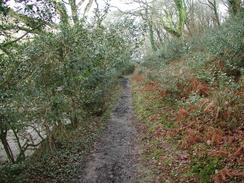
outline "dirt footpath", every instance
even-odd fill
[[[113,110],[109,121],[103,135],[97,142],[94,149],[91,153],[87,159],[83,170],[81,171],[82,173],[79,177],[79,181],[77,182],[84,183],[135,183],[140,182],[139,177],[138,170],[140,169],[138,165],[139,147],[137,141],[137,134],[134,122],[134,119],[132,107],[131,91],[128,79],[124,79],[122,82],[123,90],[122,94],[117,104]]]

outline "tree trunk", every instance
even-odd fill
[[[72,19],[74,24],[77,24],[79,19],[78,18],[78,8],[76,4],[76,0],[69,0],[69,2],[71,9]]]
[[[59,15],[60,16],[61,24],[65,25],[69,25],[69,18],[65,4],[61,1],[57,1],[55,4],[55,8]],[[51,2],[53,1],[51,0],[50,0]]]
[[[166,22],[164,19],[163,23],[163,26],[166,31],[172,35],[178,38],[182,37],[183,32],[185,24],[187,19],[186,10],[186,6],[184,2],[184,0],[174,0],[175,5],[178,13],[178,20],[176,24],[178,24],[175,26],[174,24],[172,15],[171,15],[164,9],[166,20],[167,18]]]
[[[19,137],[16,131],[14,130],[16,129],[12,129],[13,132],[15,136],[19,150],[19,154],[16,160],[17,162],[25,160],[25,149],[24,151],[21,145]]]
[[[4,130],[2,130],[1,133],[0,138],[3,145],[5,151],[9,160],[13,163],[15,162],[14,156],[12,151],[7,140],[7,130],[2,131]]]
[[[220,25],[220,22],[218,10],[216,2],[216,0],[214,0],[214,12],[217,25]]]
[[[229,12],[233,15],[235,15],[240,12],[241,8],[241,0],[228,0],[229,8]]]
[[[218,7],[216,1],[217,0],[210,1],[212,0],[208,0],[208,6],[211,7],[209,8],[213,10],[214,14],[214,20],[218,26],[219,24],[220,26],[220,20],[218,11]]]
[[[160,43],[160,45],[163,45],[163,39],[161,35],[160,31],[157,27],[156,29],[156,32],[158,39]]]
[[[152,22],[151,24],[150,19],[148,23],[149,31],[149,35],[151,44],[153,51],[156,51],[157,49],[155,43],[153,29]]]

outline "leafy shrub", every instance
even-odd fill
[[[190,48],[189,42],[187,40],[179,39],[173,39],[168,41],[157,51],[156,55],[160,58],[158,59],[165,60],[167,64],[170,61],[180,57],[181,56],[188,53]]]
[[[219,159],[207,157],[200,157],[195,159],[194,159],[192,163],[192,172],[198,176],[199,180],[199,182],[204,183],[210,183],[211,181],[211,177],[215,172],[215,170],[219,167],[220,161]]]
[[[47,32],[34,37],[31,41],[28,41],[15,45],[12,57],[1,53],[0,70],[1,101],[0,108],[0,121],[6,123],[6,125],[1,125],[1,131],[7,131],[10,129],[18,131],[31,124],[35,121],[42,129],[51,140],[51,130],[67,124],[67,121],[75,124],[88,115],[101,115],[105,110],[107,106],[107,100],[111,93],[110,88],[117,83],[118,76],[125,72],[133,72],[134,66],[129,63],[132,52],[130,48],[130,39],[124,36],[117,30],[112,27],[97,27],[89,28],[82,24],[78,24],[72,27],[66,26],[61,27],[60,31],[55,33]],[[0,133],[4,137],[7,141],[6,134]]]
[[[131,63],[128,64],[127,63],[122,71],[123,76],[124,75],[128,75],[133,73],[135,69],[135,65]]]
[[[201,35],[196,35],[189,39],[170,39],[170,41],[166,41],[162,47],[154,54],[148,55],[145,57],[145,61],[144,65],[153,67],[155,68],[160,67],[164,67],[164,65],[176,59],[179,60],[181,57],[186,56],[188,61],[187,60],[187,64],[194,69],[198,69],[203,67],[210,62],[212,56],[223,62],[224,67],[222,71],[226,73],[228,76],[232,77],[237,80],[239,79],[241,74],[240,69],[243,68],[243,54],[244,45],[243,47],[244,31],[243,14],[239,14],[239,15],[231,18],[220,26],[207,31]]]
[[[1,176],[0,177],[0,182],[10,182],[8,181],[14,182],[16,181],[16,177],[20,176],[22,172],[26,167],[25,167],[26,165],[22,163],[17,163],[19,164],[7,164],[4,166],[0,167]],[[22,177],[18,178],[21,179],[21,178]]]

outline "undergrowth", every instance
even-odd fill
[[[243,155],[244,150],[243,111],[244,102],[243,97],[243,88],[244,84],[243,75],[243,54],[244,48],[243,41],[244,37],[243,14],[229,19],[219,27],[215,28],[204,33],[196,39],[196,37],[179,40],[171,40],[155,54],[146,56],[144,61],[132,78],[133,86],[133,97],[135,110],[141,122],[139,129],[142,133],[142,139],[145,145],[145,159],[150,162],[154,168],[156,176],[156,180],[159,182],[175,181],[180,182],[212,182],[216,183],[229,182],[241,182],[244,177]]]

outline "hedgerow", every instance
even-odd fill
[[[13,54],[9,56],[1,54],[1,111],[1,136],[5,143],[5,148],[10,159],[14,162],[23,159],[25,155],[24,153],[30,145],[28,139],[24,145],[20,145],[20,154],[15,158],[8,147],[7,132],[11,130],[16,133],[18,142],[20,140],[17,133],[22,131],[31,126],[38,126],[50,140],[50,148],[55,147],[52,135],[53,130],[70,123],[75,126],[88,115],[100,115],[107,109],[107,100],[110,96],[110,89],[117,81],[118,77],[124,73],[133,71],[133,65],[129,63],[131,58],[130,42],[128,38],[124,39],[123,35],[117,30],[112,27],[106,28],[101,26],[96,28],[81,24],[71,27],[61,27],[60,31],[56,33],[49,32],[33,37],[33,39],[11,47]]]

